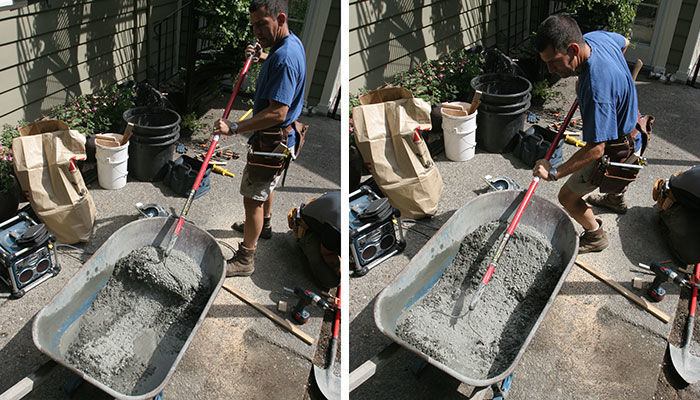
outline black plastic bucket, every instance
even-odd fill
[[[530,106],[532,85],[526,78],[499,73],[488,73],[473,78],[471,82],[472,89],[482,91],[481,103],[477,117],[477,145],[485,151],[500,153],[511,151],[514,143],[514,138],[523,127],[526,116],[526,112]]]
[[[478,108],[479,112],[486,112],[507,113],[512,112],[523,109],[527,110],[530,108],[532,95],[529,92],[525,97],[524,101],[518,103],[510,104],[501,104],[493,105],[488,103],[482,102]]]
[[[160,136],[146,136],[138,135],[134,134],[130,140],[141,143],[150,144],[155,144],[164,143],[169,141],[180,134],[180,127],[178,126],[170,133]]]
[[[498,105],[500,104],[505,105],[525,102],[525,98],[530,92],[533,86],[526,78],[499,73],[488,73],[476,77],[471,80],[471,87],[475,90],[480,90],[482,93],[481,100],[482,104]]]
[[[129,175],[140,181],[153,182],[162,180],[167,170],[168,161],[172,160],[177,140],[179,139],[179,133],[168,141],[160,143],[143,143],[136,140],[130,141],[128,167]]]
[[[178,113],[172,110],[163,108],[141,107],[136,107],[123,112],[123,119],[128,123],[130,122],[134,124],[133,133],[136,136],[152,136],[156,137],[170,135],[177,128],[179,132],[179,126],[181,119]]]
[[[484,150],[493,153],[502,153],[511,151],[515,143],[514,138],[523,127],[526,116],[525,111],[530,107],[528,102],[525,107],[521,109],[504,113],[484,111],[480,109],[477,115],[477,145]]]

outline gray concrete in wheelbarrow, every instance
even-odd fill
[[[314,345],[308,345],[226,291],[221,289],[206,318],[166,386],[165,397],[171,399],[301,399],[304,395],[324,315],[319,308],[310,308],[311,320],[300,328],[314,339]],[[340,121],[318,116],[302,116],[302,120],[311,126],[300,158],[290,167],[284,187],[277,190],[273,207],[273,239],[260,241],[255,260],[257,269],[251,277],[227,278],[224,283],[241,291],[263,306],[284,317],[276,308],[277,301],[284,298],[292,305],[297,301],[283,292],[283,287],[300,285],[319,291],[303,261],[303,257],[287,224],[286,217],[289,209],[325,192],[340,189]],[[179,214],[186,200],[161,183],[148,183],[129,179],[126,187],[116,190],[102,190],[96,181],[89,187],[97,208],[97,216],[93,234],[88,243],[77,245],[78,250],[59,248],[59,260],[62,270],[58,276],[48,280],[18,300],[0,299],[0,394],[49,360],[33,344],[31,334],[33,316],[58,293],[69,279],[114,231],[137,218],[135,203],[158,203],[174,214]],[[227,169],[236,175],[232,178],[212,173],[210,192],[192,202],[187,219],[208,232],[215,238],[236,247],[243,235],[231,230],[230,225],[244,217],[242,198],[237,192],[244,165],[247,135],[223,138],[222,145],[235,144],[232,150],[241,154],[241,158],[227,162]],[[53,369],[49,377],[25,398],[34,399],[60,399],[70,397],[62,390],[70,376],[69,370],[59,366]],[[88,399],[105,398],[105,394],[85,382],[70,398]],[[210,123],[224,112],[221,108],[207,112],[207,119]],[[245,110],[232,111],[232,117],[241,116]],[[222,246],[225,256],[230,256],[230,250]]]
[[[586,272],[574,266],[544,321],[515,369],[509,399],[653,399],[673,322],[665,324]],[[625,195],[630,209],[625,216],[594,210],[602,218],[610,240],[610,247],[603,252],[581,255],[581,260],[596,267],[614,280],[639,294],[631,285],[632,277],[642,277],[648,283],[653,277],[639,273],[636,264],[672,259],[658,228],[658,217],[651,194],[653,181],[700,163],[700,137],[697,133],[700,125],[700,90],[684,85],[648,81],[640,77],[638,84],[640,111],[656,116],[654,135],[646,153],[649,163]],[[403,253],[384,262],[364,276],[350,279],[350,372],[391,343],[375,326],[373,312],[376,296],[403,268],[454,211],[486,189],[483,177],[505,175],[515,179],[525,190],[531,181],[531,170],[510,154],[492,154],[478,151],[473,159],[465,162],[450,162],[442,153],[436,160],[444,182],[444,189],[436,216],[414,223],[406,222],[408,246]],[[375,375],[351,393],[350,399],[436,399],[465,398],[473,390],[435,367],[429,366],[416,376],[409,368],[418,357],[401,348]],[[657,306],[673,320],[680,290],[671,284],[664,284],[669,294]],[[557,85],[566,96],[558,101],[565,115],[573,99],[573,79],[567,79]],[[537,186],[536,194],[556,201],[556,195],[563,182],[543,182]],[[565,160],[575,151],[572,146],[565,145]],[[542,117],[551,116],[551,112],[543,112]]]

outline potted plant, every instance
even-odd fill
[[[5,123],[0,136],[0,222],[15,216],[19,203],[18,189],[14,172],[12,146],[12,139],[19,136],[18,128]]]

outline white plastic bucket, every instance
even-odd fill
[[[445,151],[447,158],[453,161],[466,161],[474,157],[476,144],[476,127],[477,129],[476,117],[479,111],[469,114],[464,111],[441,107],[443,136],[445,146]],[[469,103],[462,103],[454,102],[449,104],[461,106],[465,110],[469,108]]]
[[[118,189],[126,186],[128,172],[127,168],[128,160],[128,151],[129,141],[122,146],[106,145],[100,143],[106,143],[100,139],[96,139],[96,155],[98,174],[98,181],[101,187],[105,189]],[[117,141],[121,141],[123,135],[112,133],[107,133],[100,136],[110,136],[117,139]]]

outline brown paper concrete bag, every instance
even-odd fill
[[[86,156],[85,147],[86,138],[79,131],[71,130],[65,122],[54,120],[36,122],[20,129],[20,137],[13,139],[14,168],[17,178],[24,193],[38,217],[56,237],[58,242],[69,244],[80,242],[85,242],[89,239],[95,219],[96,211],[94,202],[87,189],[81,174],[74,160],[84,160]]]
[[[355,141],[363,159],[378,185],[394,207],[399,209],[403,218],[419,218],[435,214],[443,188],[443,183],[438,169],[430,155],[424,139],[415,144],[413,140],[416,127],[422,130],[431,129],[430,114],[431,108],[429,104],[421,99],[412,98],[411,92],[403,88],[387,88],[369,93],[360,98],[361,105],[353,108],[352,114],[355,131]]]

